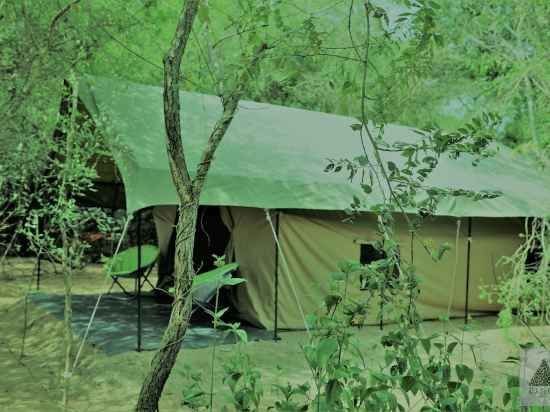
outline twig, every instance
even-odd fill
[[[242,72],[238,81],[236,89],[226,98],[222,97],[223,113],[222,117],[217,121],[209,138],[206,148],[203,152],[196,171],[196,176],[193,182],[193,193],[199,192],[202,188],[212,160],[215,153],[222,139],[233,120],[240,100],[244,94],[249,78],[255,74],[257,67],[269,48],[266,43],[262,43],[257,49],[248,67]]]
[[[72,2],[68,4],[57,13],[52,20],[49,27],[48,43],[49,43],[53,34],[53,30],[54,30],[56,25],[61,18],[68,13],[71,9],[72,8],[80,2],[80,0],[73,0]]]

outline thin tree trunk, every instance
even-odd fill
[[[241,74],[233,93],[222,99],[223,113],[215,125],[196,169],[195,179],[191,178],[187,166],[181,133],[179,86],[181,63],[191,31],[194,19],[197,13],[200,0],[187,0],[182,11],[170,49],[164,59],[164,113],[167,150],[171,174],[180,202],[180,217],[177,225],[175,271],[175,294],[171,317],[162,339],[161,347],[152,360],[151,366],[142,386],[136,408],[138,412],[158,412],[158,403],[167,380],[175,363],[187,328],[192,302],[190,295],[194,275],[193,260],[193,250],[198,207],[200,196],[215,152],[233,119],[239,102],[251,77],[255,74],[259,62],[268,48],[267,44],[261,44],[252,58],[249,66]]]
[[[67,236],[65,229],[62,229],[64,255],[62,268],[63,266],[64,290],[65,295],[64,312],[64,336],[65,354],[63,380],[63,393],[62,402],[64,409],[68,409],[68,403],[70,384],[70,378],[72,373],[71,368],[71,355],[73,343],[72,328],[72,269],[69,260],[69,248]]]
[[[73,344],[72,323],[72,278],[73,274],[72,261],[75,251],[75,245],[69,235],[69,230],[65,221],[61,221],[60,227],[62,242],[62,265],[64,284],[65,303],[64,306],[64,335],[65,353],[63,379],[63,388],[62,403],[65,410],[68,408],[68,399],[70,380],[72,373],[71,353]],[[58,207],[65,209],[65,213],[68,213],[69,195],[67,192],[67,179],[68,169],[72,168],[73,156],[73,149],[75,133],[78,98],[78,87],[74,71],[70,72],[70,80],[72,85],[71,106],[68,128],[68,132],[66,138],[66,149],[63,174],[58,202]]]
[[[192,189],[192,182],[186,162],[181,136],[179,91],[180,69],[181,63],[198,9],[200,0],[187,0],[183,7],[171,46],[164,59],[164,114],[166,134],[166,145],[172,179],[179,197],[180,204],[176,240],[175,273],[175,295],[170,320],[161,341],[161,346],[152,360],[150,369],[142,385],[136,408],[137,412],[158,412],[158,403],[167,380],[175,363],[188,322],[192,301],[189,297],[194,274],[193,254],[195,231],[197,217],[199,193],[195,196]]]
[[[198,203],[194,203],[181,209],[177,227],[175,267],[175,299],[170,320],[162,339],[161,346],[152,361],[150,370],[142,386],[136,410],[146,412],[158,410],[158,403],[165,384],[176,361],[188,324],[192,300],[190,294],[194,274],[193,263],[193,250],[198,207]]]
[[[535,105],[533,89],[531,81],[528,76],[523,79],[525,88],[525,93],[527,100],[527,104],[529,123],[532,138],[536,145],[538,150],[542,146],[537,132],[535,113]]]

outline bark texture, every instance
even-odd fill
[[[200,0],[188,0],[185,4],[178,23],[175,35],[170,48],[164,59],[164,111],[166,135],[166,142],[170,168],[174,184],[182,204],[190,203],[192,199],[192,183],[187,166],[183,144],[181,139],[179,87],[181,62],[189,39],[195,17],[198,11]]]
[[[194,203],[180,208],[180,217],[177,225],[175,271],[175,298],[169,323],[162,338],[161,347],[152,360],[150,369],[143,383],[136,410],[141,411],[157,411],[159,402],[163,389],[177,358],[188,324],[189,316],[192,302],[189,297],[194,274],[193,263],[193,251],[198,203]]]
[[[172,178],[178,194],[180,204],[176,238],[175,277],[175,296],[170,320],[162,339],[160,348],[153,358],[150,369],[143,383],[136,408],[138,412],[156,412],[163,389],[175,363],[187,328],[192,302],[190,295],[194,275],[193,260],[193,250],[199,200],[210,166],[218,146],[231,123],[250,78],[255,74],[258,64],[268,47],[264,43],[258,48],[249,65],[242,73],[234,91],[222,99],[223,107],[223,114],[214,127],[196,170],[195,179],[191,178],[186,161],[180,126],[180,109],[179,88],[181,63],[191,31],[194,19],[197,13],[200,0],[188,0],[185,4],[170,49],[164,59],[164,109],[167,151]]]
[[[64,335],[65,353],[63,379],[62,403],[65,411],[68,407],[70,384],[70,380],[72,373],[71,355],[73,346],[72,315],[72,280],[73,276],[72,259],[75,249],[74,239],[71,239],[68,233],[68,228],[65,221],[61,221],[60,227],[62,238],[62,262],[64,281],[64,292],[65,296],[64,311]],[[73,148],[74,144],[78,98],[78,88],[74,71],[71,71],[70,76],[72,86],[71,107],[71,111],[69,121],[69,129],[66,139],[66,152],[65,167],[70,167],[73,161]],[[67,176],[71,171],[63,170],[64,174],[61,185],[62,185],[59,193],[58,206],[61,210],[65,209],[65,214],[69,212],[66,208],[70,201],[67,189]]]
[[[164,59],[164,110],[167,151],[172,178],[180,201],[180,217],[177,225],[175,267],[175,293],[171,316],[161,342],[161,347],[155,355],[142,385],[136,408],[137,412],[156,412],[163,389],[175,363],[186,331],[192,302],[189,296],[194,275],[193,262],[193,249],[198,206],[198,196],[195,200],[192,188],[193,184],[187,167],[183,145],[181,138],[179,88],[181,63],[198,9],[201,0],[187,0],[183,8],[170,49]]]

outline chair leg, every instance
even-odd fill
[[[124,287],[118,280],[118,278],[114,277],[113,278],[113,283],[111,286],[110,291],[116,282],[117,285],[122,291],[125,295],[129,297],[134,298],[136,297],[136,293],[133,294],[127,291]]]
[[[144,277],[142,284],[142,289],[143,287],[146,283],[150,285],[149,286],[153,289],[157,288],[149,281],[148,277],[146,277],[145,279]]]
[[[110,294],[115,284],[115,283],[114,279],[110,286],[106,294]]]
[[[154,266],[155,265],[153,265],[148,268],[148,269],[144,274],[142,278],[143,279],[141,285],[142,289],[146,283],[150,285],[153,290],[156,288],[148,279],[151,273]]]

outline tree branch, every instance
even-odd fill
[[[60,19],[70,11],[72,7],[76,6],[80,1],[81,0],[74,0],[61,9],[53,18],[49,26],[49,39],[50,37],[50,40],[56,25]]]
[[[201,191],[215,153],[222,139],[230,125],[238,108],[238,104],[248,85],[249,80],[256,74],[257,68],[260,61],[265,56],[265,52],[268,48],[267,44],[262,43],[256,51],[248,67],[240,75],[235,89],[228,97],[222,97],[223,113],[222,117],[217,121],[212,132],[209,137],[207,145],[201,156],[201,160],[197,167],[197,171],[195,179],[193,183],[193,192],[198,196]]]
[[[187,166],[181,137],[180,118],[180,100],[179,96],[180,70],[182,60],[197,12],[200,0],[187,0],[176,29],[175,35],[170,48],[163,61],[164,65],[164,112],[167,150],[172,177],[181,203],[187,203],[192,200],[192,183]]]

